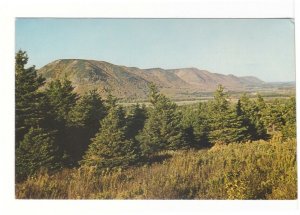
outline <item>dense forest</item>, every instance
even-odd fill
[[[256,98],[251,98],[246,93],[235,102],[231,101],[228,92],[220,84],[214,94],[214,99],[196,104],[178,106],[159,91],[155,85],[149,85],[149,105],[137,105],[122,107],[116,98],[111,95],[104,99],[94,90],[82,95],[75,93],[71,82],[67,79],[55,80],[45,84],[45,79],[38,75],[35,67],[26,67],[28,60],[27,52],[19,51],[16,55],[16,139],[15,148],[16,198],[46,198],[71,199],[84,198],[107,199],[261,199],[297,199],[296,148],[296,105],[295,96],[288,99],[275,99],[266,101],[258,93]]]

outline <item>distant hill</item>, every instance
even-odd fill
[[[65,77],[71,81],[75,87],[75,89],[79,94],[91,89],[97,89],[100,94],[105,97],[108,91],[119,98],[134,99],[146,99],[148,90],[148,84],[152,82],[158,86],[162,92],[171,97],[182,97],[199,92],[210,92],[215,90],[218,84],[221,84],[229,90],[236,91],[240,91],[252,86],[262,86],[264,82],[255,77],[250,76],[244,77],[239,77],[232,75],[226,75],[213,73],[195,68],[169,69],[167,70],[159,68],[145,69],[141,69],[134,67],[121,66],[102,61],[74,59],[62,59],[50,63],[39,69],[38,73],[45,77],[47,81],[55,79],[61,79]]]

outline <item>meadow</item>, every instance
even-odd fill
[[[234,143],[224,146],[215,146],[209,149],[180,151],[168,151],[160,152],[154,163],[124,170],[117,170],[113,172],[98,173],[92,168],[78,168],[62,170],[52,175],[44,171],[22,183],[16,185],[16,198],[35,199],[297,199],[296,148],[296,142],[294,138],[284,142],[278,137],[268,141],[258,141],[241,144]]]

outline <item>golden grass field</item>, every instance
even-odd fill
[[[16,186],[16,198],[21,199],[297,199],[296,139],[290,139],[283,142],[280,137],[275,136],[269,141],[257,141],[240,144],[234,143],[227,145],[216,145],[210,149],[182,151],[173,152],[169,151],[160,152],[156,157],[156,162],[124,170],[118,170],[114,172],[107,172],[97,173],[92,169],[77,168],[71,169],[64,169],[52,175],[43,172],[39,174]]]

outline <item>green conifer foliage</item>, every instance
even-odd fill
[[[283,134],[284,138],[295,138],[296,136],[296,101],[295,97],[291,97],[286,103],[285,105],[283,117],[285,121],[285,123],[282,129]]]
[[[139,149],[137,144],[132,140],[126,138],[126,127],[125,123],[124,112],[122,108],[116,106],[110,108],[108,115],[101,121],[100,129],[95,138],[92,139],[92,143],[90,144],[88,149],[81,162],[80,163],[85,166],[94,167],[99,170],[111,169],[120,168],[125,168],[137,162],[139,158]]]
[[[72,108],[69,114],[69,123],[74,126],[83,127],[89,127],[90,129],[94,129],[98,130],[99,126],[99,120],[101,120],[105,115],[106,110],[105,109],[104,104],[100,96],[97,92],[96,90],[92,90],[82,96],[73,109]]]
[[[177,107],[175,103],[171,102],[168,98],[163,95],[158,93],[156,86],[152,85],[150,87],[150,101],[153,106],[149,108],[148,117],[145,123],[145,125],[142,131],[138,137],[138,139],[141,143],[142,150],[146,155],[152,154],[160,150],[167,149],[173,150],[187,147],[187,144],[184,139],[183,129],[180,122],[182,117],[180,113],[177,111]]]
[[[99,94],[94,90],[87,93],[80,98],[77,103],[75,107],[69,112],[68,123],[68,142],[72,143],[71,145],[70,152],[75,162],[81,160],[83,155],[87,148],[91,138],[95,136],[96,133],[99,129],[100,125],[99,121],[105,117],[106,111],[104,104]]]
[[[130,138],[135,138],[138,133],[143,129],[147,115],[146,117],[146,108],[145,106],[141,106],[138,104],[137,104],[133,106],[129,113],[129,114],[126,119],[127,123],[127,137]]]
[[[51,107],[55,112],[56,117],[55,117],[57,121],[62,123],[64,124],[66,123],[68,119],[68,115],[70,111],[75,105],[78,98],[78,96],[74,91],[73,93],[74,88],[72,85],[71,81],[67,80],[68,79],[64,79],[62,80],[55,80],[49,83],[49,84],[45,92],[50,101]]]
[[[248,95],[244,94],[239,100],[237,105],[238,113],[238,114],[242,119],[244,125],[247,126],[247,133],[250,135],[249,140],[252,140],[267,139],[268,137],[266,128],[265,128],[262,116],[262,111],[264,111],[260,109],[259,103],[251,100],[250,99]],[[263,100],[259,101],[262,105]]]
[[[276,99],[269,104],[268,104],[264,110],[264,121],[269,133],[272,135],[273,134],[282,130],[282,126],[283,127],[285,122],[284,119],[285,106],[284,105],[280,100]]]
[[[233,109],[229,106],[229,102],[227,101],[228,95],[224,91],[223,86],[219,85],[214,95],[214,99],[210,105],[210,127],[209,138],[210,142],[214,144],[219,143],[224,143],[226,144],[232,142],[239,142],[247,140],[249,137],[247,133],[247,127],[243,123],[242,118],[238,114],[239,110]]]
[[[24,180],[28,176],[32,175],[36,173],[41,169],[54,170],[60,167],[60,163],[59,158],[57,155],[57,149],[54,143],[54,135],[41,128],[37,127],[31,127],[28,133],[24,137],[16,151],[16,181]]]
[[[256,101],[258,108],[259,106],[259,110],[262,111],[266,108],[266,103],[261,95],[261,93],[260,95],[258,92]],[[260,114],[262,114],[261,112]]]
[[[187,143],[192,147],[199,148],[208,147],[209,145],[208,134],[209,130],[208,123],[209,118],[208,111],[208,107],[207,103],[204,103],[200,102],[197,106],[193,106],[181,107],[183,115],[183,117],[181,123],[183,126],[185,131],[185,135]]]
[[[110,91],[109,92],[109,93],[106,100],[105,101],[105,105],[107,110],[112,109],[110,108],[115,108],[117,105],[117,100],[118,102],[117,98],[112,95]]]
[[[56,143],[59,149],[59,153],[63,158],[64,162],[63,162],[65,166],[71,166],[76,163],[76,159],[73,155],[74,149],[76,146],[71,142],[69,137],[72,135],[73,130],[68,126],[69,118],[69,113],[75,106],[78,99],[78,95],[73,91],[74,88],[69,80],[65,79],[61,80],[55,80],[51,81],[45,90],[45,93],[50,104],[50,107],[53,113],[54,124],[53,125],[56,130],[57,130]]]
[[[47,120],[47,111],[42,111],[47,108],[47,102],[42,92],[37,90],[44,84],[44,79],[40,76],[37,75],[36,70],[34,66],[26,69],[25,67],[27,63],[28,59],[26,52],[20,50],[16,53],[15,60],[15,75],[16,79],[15,82],[16,90],[15,88],[16,114],[16,147],[18,147],[19,143],[23,138],[24,136],[29,130],[31,126],[36,126],[42,123],[46,123],[43,121]]]

